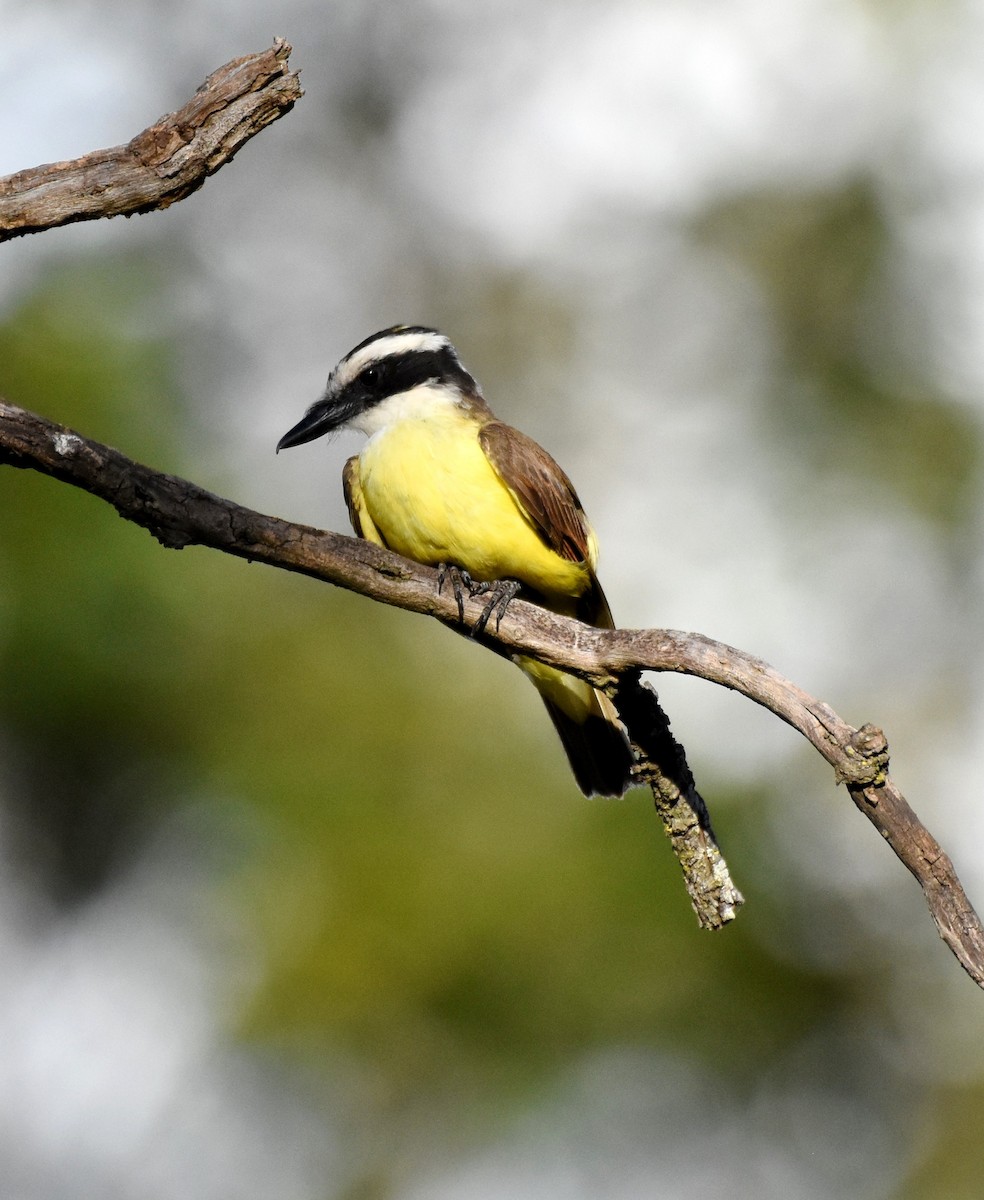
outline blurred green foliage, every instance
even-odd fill
[[[922,1138],[924,1154],[905,1191],[905,1200],[978,1200],[981,1188],[980,1165],[980,1126],[979,1115],[984,1109],[984,1086],[978,1083],[956,1086],[940,1095],[938,1104],[927,1112]]]
[[[765,297],[779,353],[767,406],[767,433],[785,453],[793,452],[818,475],[878,481],[896,505],[907,506],[952,531],[973,520],[981,462],[981,446],[974,413],[951,402],[935,388],[910,350],[919,332],[905,328],[889,294],[891,254],[890,223],[874,183],[861,179],[835,191],[816,193],[761,193],[730,200],[704,214],[696,224],[697,236],[743,265]]]
[[[100,502],[27,471],[0,472],[0,624],[4,686],[0,695],[0,718],[13,744],[25,847],[56,896],[70,899],[98,885],[167,788],[177,757],[188,749],[172,720],[180,705],[161,701],[185,693],[189,661],[181,646],[193,608],[176,578],[172,587],[161,585],[160,561],[148,539],[136,537]],[[127,289],[144,287],[141,262],[59,272],[0,327],[0,356],[4,397],[157,461],[173,459],[177,404],[167,344],[146,339],[136,341],[114,330],[127,310]]]

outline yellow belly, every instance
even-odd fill
[[[585,564],[568,562],[550,549],[528,521],[488,461],[478,439],[478,428],[455,417],[400,422],[372,436],[359,457],[359,473],[365,508],[386,544],[401,555],[428,565],[453,564],[465,569],[477,580],[515,579],[538,591],[560,611],[567,607],[563,601],[582,595],[591,580]]]

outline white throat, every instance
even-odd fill
[[[456,388],[443,384],[434,383],[419,385],[407,391],[389,397],[352,418],[348,423],[349,427],[372,437],[400,422],[435,420],[447,415],[460,406],[460,395]]]

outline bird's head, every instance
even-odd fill
[[[450,339],[431,327],[398,325],[373,334],[345,355],[330,373],[325,391],[301,419],[278,443],[277,450],[299,445],[342,428],[354,428],[370,435],[400,419],[423,416],[441,407],[483,405],[481,393],[473,377],[465,370]]]

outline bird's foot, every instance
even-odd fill
[[[521,585],[516,580],[475,581],[466,570],[443,562],[438,568],[438,593],[442,592],[445,582],[450,581],[458,609],[459,621],[464,624],[464,596],[466,591],[471,598],[483,595],[490,596],[472,630],[472,636],[478,636],[483,633],[491,617],[495,614],[497,631],[509,604],[521,590]]]
[[[457,603],[459,622],[464,624],[464,597],[466,590],[470,596],[474,594],[472,590],[475,584],[468,572],[452,564],[442,562],[438,566],[438,595],[442,594],[445,583],[450,581],[454,597]]]
[[[497,631],[508,606],[520,591],[521,585],[516,580],[498,580],[473,584],[472,596],[491,594],[472,631],[472,636],[477,636],[483,633],[491,616],[495,614]]]

